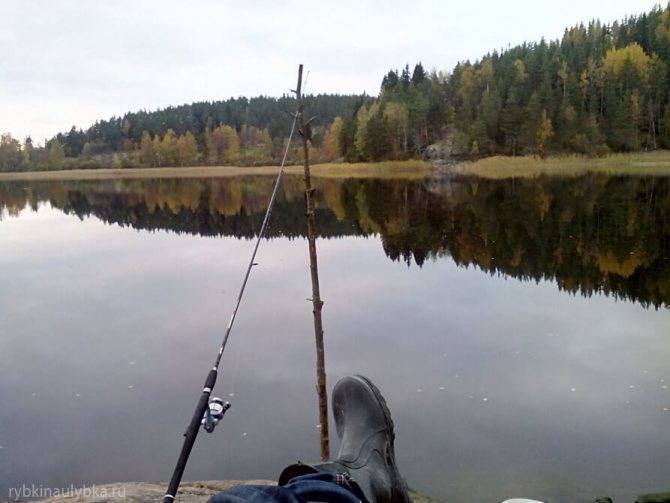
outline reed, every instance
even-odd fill
[[[670,151],[662,150],[661,151],[611,154],[600,158],[593,158],[577,155],[568,155],[554,156],[543,159],[531,156],[508,157],[504,156],[498,156],[490,157],[471,162],[463,162],[449,168],[453,173],[497,179],[517,177],[530,178],[542,175],[559,176],[577,176],[589,173],[599,173],[613,175],[670,176]]]

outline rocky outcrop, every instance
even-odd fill
[[[453,156],[451,143],[446,141],[435,143],[427,146],[423,153],[423,156],[426,160],[435,162],[436,161],[444,161],[452,158]]]
[[[424,159],[438,165],[452,165],[464,159],[468,154],[462,133],[452,129],[447,132],[443,139],[426,147],[423,152]]]
[[[92,486],[74,490],[68,493],[42,500],[45,503],[101,503],[122,501],[136,503],[162,502],[166,487],[166,483],[132,482]],[[220,491],[228,489],[236,485],[248,484],[253,485],[272,485],[277,483],[269,480],[228,480],[224,481],[199,481],[183,482],[180,487],[176,502],[205,503],[214,494]],[[435,500],[413,493],[409,493],[414,503],[431,503]]]
[[[41,501],[48,503],[99,503],[121,501],[135,503],[162,502],[167,483],[131,482],[89,486],[64,493]],[[225,481],[199,481],[183,482],[180,486],[177,501],[197,503],[205,503],[211,495],[239,484],[268,485],[276,484],[272,480],[227,480]]]

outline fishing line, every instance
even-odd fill
[[[223,417],[230,404],[214,397],[210,403],[210,396],[216,383],[219,366],[233,326],[253,267],[257,264],[255,260],[260,243],[265,234],[281,181],[295,131],[300,108],[294,114],[289,136],[270,199],[262,223],[229,321],[213,367],[208,374],[203,389],[188,427],[184,435],[185,439],[163,501],[165,503],[172,503],[175,499],[184,470],[199,430],[202,425],[206,431],[212,432],[215,426]],[[296,93],[299,97],[302,78],[302,66],[300,64],[298,84]]]
[[[306,75],[302,86],[302,90],[303,96],[306,91],[308,79],[311,71],[307,70]]]
[[[261,241],[266,230],[283,174],[292,139],[294,134],[297,117],[296,113],[293,120],[287,144],[269,203],[248,265],[235,305],[214,365],[214,370],[217,370],[219,365],[237,314],[252,268],[257,265],[254,261]]]

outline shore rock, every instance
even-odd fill
[[[166,483],[131,482],[91,486],[77,490],[72,494],[65,494],[41,500],[46,503],[101,503],[121,501],[135,503],[161,502],[165,493]],[[220,491],[228,489],[236,485],[246,484],[253,485],[274,485],[276,481],[260,480],[193,481],[182,482],[176,502],[205,503],[210,496]],[[412,500],[416,503],[431,503],[435,500],[411,492]]]
[[[100,485],[89,486],[80,490],[75,489],[72,494],[65,494],[41,500],[48,503],[101,503],[115,501],[123,501],[135,503],[154,502],[162,502],[167,483],[133,482]],[[185,482],[181,484],[177,501],[198,503],[207,501],[209,497],[217,492],[242,484],[271,485],[276,482],[268,480],[226,480],[224,481],[195,481]]]

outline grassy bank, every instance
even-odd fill
[[[207,166],[201,167],[128,168],[124,169],[96,169],[0,173],[0,181],[23,180],[91,180],[114,179],[189,178],[208,178],[229,177],[245,175],[277,175],[277,166],[247,167],[221,166]],[[320,164],[312,166],[311,172],[314,177],[333,178],[399,178],[418,179],[430,175],[433,169],[430,164],[420,161],[392,161],[390,162],[342,164]],[[290,174],[303,174],[303,166],[286,166],[286,172]]]
[[[591,172],[615,175],[670,176],[670,151],[665,150],[649,152],[637,153],[614,154],[599,158],[590,158],[577,155],[555,156],[542,159],[532,156],[510,157],[498,156],[481,159],[473,162],[463,162],[448,168],[450,172],[467,175],[473,175],[488,178],[532,177],[543,175],[577,176]]]
[[[612,154],[601,158],[592,158],[576,155],[555,156],[542,159],[531,156],[508,157],[502,156],[490,157],[471,162],[463,162],[444,168],[450,173],[496,179],[516,177],[529,178],[541,175],[568,176],[579,176],[590,172],[617,175],[670,176],[670,151],[664,150],[645,153]],[[85,169],[52,171],[0,173],[0,181],[23,180],[89,180],[122,179],[183,178],[215,178],[248,175],[277,175],[277,166],[244,167],[228,166],[200,166],[194,167],[134,168],[118,169]],[[434,173],[433,165],[422,161],[410,160],[369,163],[358,163],[318,164],[311,167],[313,177],[330,178],[388,178],[421,179]],[[301,165],[286,166],[286,173],[299,175],[304,171]]]

